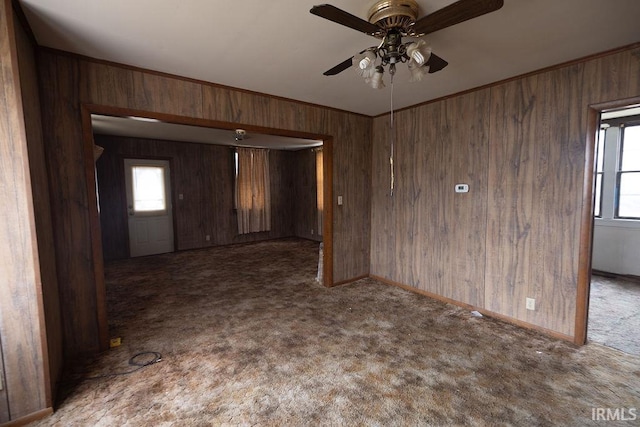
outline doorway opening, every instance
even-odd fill
[[[595,117],[589,130],[593,139],[592,187],[592,207],[590,227],[590,254],[586,292],[581,302],[579,285],[578,313],[583,303],[587,314],[583,325],[577,324],[577,338],[582,325],[586,332],[581,343],[594,342],[629,353],[640,355],[640,339],[637,334],[640,323],[640,312],[637,308],[640,304],[640,106],[636,99],[624,104],[620,102],[598,106],[591,113]]]
[[[241,125],[247,138],[243,141],[234,140],[230,145],[250,147],[260,145],[261,136],[274,141],[292,140],[304,141],[313,141],[314,147],[299,147],[310,153],[313,169],[308,175],[308,179],[313,179],[314,195],[306,195],[312,204],[314,213],[318,212],[318,217],[314,217],[308,231],[314,238],[310,239],[322,242],[324,247],[320,254],[322,273],[318,275],[325,286],[333,286],[333,215],[331,203],[332,197],[332,140],[331,136],[259,127],[201,119],[123,109],[103,106],[84,105],[82,110],[87,178],[97,182],[93,156],[89,157],[89,153],[94,151],[94,131],[92,123],[92,115],[96,115],[130,119],[135,116],[141,122],[187,126],[201,130],[212,130],[226,134],[237,135],[237,130]],[[98,304],[97,309],[102,341],[106,347],[108,343],[108,323],[106,305],[106,291],[104,281],[104,262],[101,227],[101,216],[97,210],[91,214],[93,253]],[[225,144],[209,143],[206,149],[193,148],[204,157],[215,146],[216,154],[222,154],[231,176],[233,172],[233,149]],[[167,196],[166,202],[173,205],[193,196],[184,191],[177,191],[178,185],[174,181],[178,179],[174,176],[165,183],[165,187],[171,188]],[[214,182],[221,177],[215,175],[217,169],[211,166],[210,171],[193,174],[193,181],[209,179]],[[175,170],[189,168],[190,165],[179,164],[178,157],[174,157],[168,164],[169,173],[164,176],[175,175]],[[218,238],[214,233],[200,236],[214,247],[226,244],[214,240]],[[98,197],[103,197],[95,185],[88,189],[89,200],[95,200],[98,207]],[[269,146],[267,141],[268,148],[279,156],[294,156],[290,152],[274,145]],[[126,200],[122,195],[126,208],[121,215],[127,220],[134,205],[132,200]],[[219,197],[233,199],[226,189],[220,196],[209,192],[201,195],[201,199]],[[121,166],[115,166],[114,174],[125,176],[124,155],[120,155]],[[172,215],[174,239],[177,251],[190,247],[178,247],[176,229],[176,215]],[[180,187],[188,189],[198,186],[182,182]],[[165,157],[160,153],[155,153],[154,161]],[[206,146],[194,140],[189,146]],[[129,157],[138,160],[143,156],[139,153]],[[321,191],[315,191],[316,182],[320,183]],[[165,140],[179,139],[163,135]],[[226,174],[226,166],[219,173]],[[231,243],[245,243],[240,240]],[[321,193],[323,197],[318,197],[317,193]],[[317,148],[321,148],[320,156]],[[322,178],[315,182],[318,176]],[[229,224],[223,222],[222,226]]]
[[[590,284],[588,339],[629,353],[640,355],[640,339],[637,332],[640,327],[640,281],[634,278],[640,278],[640,107],[631,106],[626,108],[602,112],[596,142],[595,197],[592,266],[592,276]]]

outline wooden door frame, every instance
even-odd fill
[[[272,128],[246,124],[227,122],[117,107],[82,103],[81,111],[85,174],[87,185],[88,206],[97,206],[95,167],[93,152],[94,143],[91,119],[91,114],[98,114],[119,117],[141,117],[159,120],[163,122],[212,128],[233,130],[239,127],[251,132],[287,137],[307,139],[323,140],[323,247],[323,286],[328,287],[333,286],[333,145],[333,139],[332,135],[317,134],[300,131]],[[102,247],[101,226],[97,209],[88,209],[96,294],[96,311],[101,349],[107,349],[109,344],[107,311],[106,306],[106,291],[104,279],[104,264]],[[177,239],[174,234],[174,244]]]
[[[640,104],[640,97],[634,97],[619,100],[593,104],[589,105],[587,119],[587,133],[586,137],[583,191],[583,203],[579,247],[579,259],[577,283],[576,310],[574,343],[578,345],[585,345],[587,338],[588,314],[593,248],[594,212],[595,166],[595,139],[600,121],[600,115],[603,111],[621,108],[632,105]]]

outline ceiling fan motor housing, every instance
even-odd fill
[[[369,22],[387,30],[394,29],[400,29],[406,32],[410,26],[414,24],[417,18],[419,11],[417,3],[413,0],[380,0],[373,5],[369,11]]]

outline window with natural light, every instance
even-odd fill
[[[600,128],[596,142],[596,156],[595,197],[594,215],[597,217],[602,217],[602,186],[604,170],[604,152],[603,145],[604,147],[605,130]]]
[[[595,184],[595,199],[594,214],[597,218],[613,220],[640,220],[640,122],[637,116],[633,116],[633,122],[631,118],[615,119],[603,122],[602,127],[598,133],[596,144]]]
[[[618,198],[616,217],[621,218],[625,218],[640,219],[640,125],[626,126],[622,128],[620,148],[620,165],[618,173]]]
[[[133,190],[133,207],[134,211],[139,212],[162,211],[166,209],[165,180],[165,171],[163,167],[145,166],[132,166]]]

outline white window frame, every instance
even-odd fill
[[[605,123],[602,127],[605,129],[605,138],[601,143],[604,150],[604,162],[600,201],[601,203],[600,216],[594,216],[595,224],[601,226],[607,226],[633,228],[640,228],[640,218],[619,217],[617,214],[619,189],[618,188],[622,148],[622,128],[625,123],[617,123],[609,125]],[[597,162],[597,153],[595,153]]]

